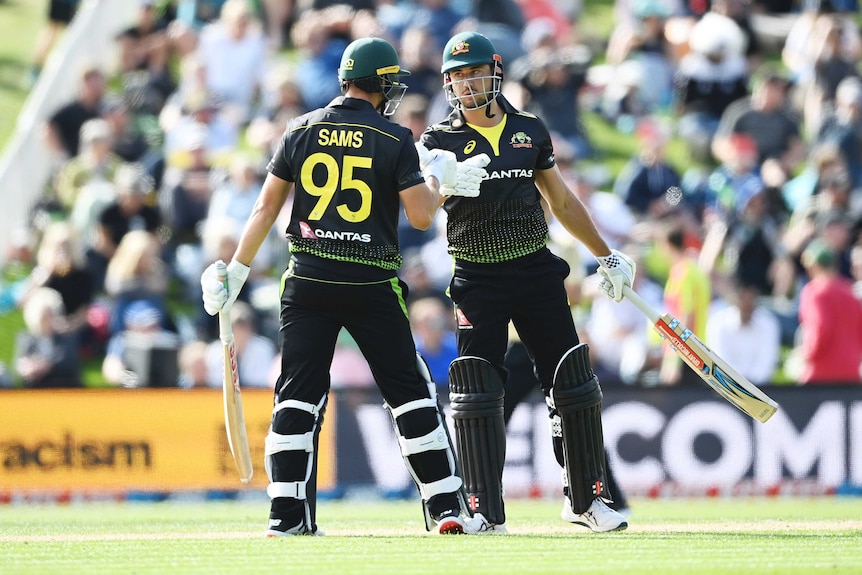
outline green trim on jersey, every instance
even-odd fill
[[[291,253],[305,253],[326,259],[368,265],[387,270],[399,270],[403,263],[403,258],[398,250],[398,246],[381,245],[377,246],[356,246],[352,243],[338,242],[329,241],[324,239],[307,239],[291,235],[289,237]]]
[[[389,280],[393,291],[398,298],[400,306],[405,316],[409,318],[408,313],[407,306],[404,297],[403,291],[400,284],[398,277],[394,277]]]

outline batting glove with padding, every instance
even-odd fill
[[[228,311],[236,300],[250,272],[250,267],[235,260],[226,265],[226,277],[223,281],[219,276],[218,264],[225,265],[220,259],[206,268],[201,277],[202,297],[205,311],[210,315]]]
[[[415,145],[419,156],[419,162],[424,178],[435,177],[441,186],[453,186],[457,178],[457,158],[453,152],[441,149],[428,150],[423,144],[417,142]]]
[[[598,273],[604,278],[599,288],[618,303],[623,299],[623,286],[626,285],[632,287],[636,271],[636,264],[631,258],[616,250],[612,250],[610,255],[606,256],[597,256],[596,258],[600,266]]]
[[[456,182],[452,185],[441,185],[439,192],[442,196],[449,197],[453,196],[466,197],[475,197],[479,195],[481,184],[487,172],[485,168],[490,162],[489,156],[483,153],[473,156],[462,162],[457,162],[457,169]]]

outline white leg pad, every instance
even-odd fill
[[[427,501],[432,497],[440,494],[457,492],[462,487],[462,481],[460,477],[453,475],[434,482],[428,483],[418,483],[421,496],[423,500]]]
[[[298,499],[306,499],[306,483],[304,480],[299,482],[284,482],[270,483],[266,489],[267,495],[271,498],[282,497],[286,497]]]
[[[265,455],[271,455],[283,451],[300,451],[313,452],[314,446],[313,442],[314,434],[313,430],[304,434],[292,435],[282,435],[270,431],[265,440]]]
[[[316,416],[322,407],[322,403],[317,405],[296,400],[284,400],[275,405],[273,409],[273,414],[274,414],[283,409],[289,408],[307,412]]]
[[[399,436],[398,439],[402,455],[407,456],[434,450],[444,450],[450,447],[444,431],[441,424],[439,426],[424,436],[409,439]]]

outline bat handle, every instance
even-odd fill
[[[657,322],[660,318],[660,314],[638,295],[631,287],[624,285],[623,288],[623,295],[643,313],[648,318],[651,323]]]
[[[223,343],[227,343],[233,340],[233,335],[228,311],[221,311],[219,314],[219,338]],[[217,280],[223,284],[226,290],[228,290],[227,269],[227,265],[221,260],[214,263],[217,274]]]

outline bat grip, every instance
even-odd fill
[[[233,334],[228,311],[221,311],[219,314],[219,339],[226,344],[233,341]],[[217,274],[217,280],[222,283],[226,290],[228,290],[227,265],[222,261],[220,260],[215,263],[215,267]]]
[[[660,314],[638,295],[631,287],[624,285],[623,288],[623,295],[643,313],[648,318],[651,323],[657,322],[660,318]]]

